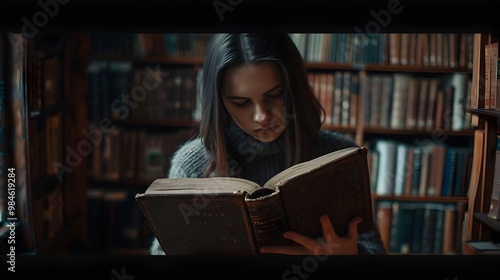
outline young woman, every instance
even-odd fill
[[[215,34],[208,47],[200,79],[201,107],[201,119],[199,125],[199,135],[181,146],[173,156],[168,177],[192,177],[233,176],[245,178],[262,184],[275,174],[292,165],[315,158],[329,152],[356,145],[351,139],[338,133],[321,129],[324,112],[323,108],[316,98],[310,85],[302,57],[290,37],[286,34]],[[321,254],[386,254],[379,235],[375,228],[367,233],[357,234],[357,224],[362,221],[356,217],[350,222],[348,236],[337,236],[328,217],[320,217],[323,233],[322,238],[312,238],[297,232],[286,232],[283,236],[301,245],[293,246],[275,246],[262,248],[261,253],[270,253],[304,255]],[[156,238],[151,247],[151,254],[164,254]]]

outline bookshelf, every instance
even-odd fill
[[[378,205],[396,202],[430,209],[441,214],[447,209],[453,222],[450,253],[460,254],[461,225],[468,199],[463,186],[468,178],[469,149],[472,145],[473,132],[468,125],[470,116],[465,113],[462,96],[470,85],[472,60],[471,35],[465,34],[414,34],[399,36],[384,34],[371,39],[370,51],[378,53],[374,58],[367,55],[371,52],[366,50],[356,55],[357,48],[348,49],[349,43],[364,39],[354,34],[345,34],[344,38],[337,34],[300,34],[293,37],[298,46],[305,46],[301,49],[312,84],[328,115],[322,128],[346,132],[360,145],[367,145],[371,151],[377,151],[377,141],[396,140],[400,146],[425,148],[428,162],[432,162],[433,143],[446,147],[463,148],[464,156],[461,160],[464,171],[456,174],[456,185],[463,188],[455,193],[428,193],[424,190],[419,193],[377,193],[375,179],[373,183],[374,192],[373,196],[374,208],[378,212]],[[102,103],[111,104],[119,95],[99,101],[90,97],[92,90],[102,90],[102,85],[92,89],[93,81],[99,81],[98,76],[112,68],[111,63],[120,63],[127,76],[139,67],[160,67],[158,72],[167,71],[174,74],[176,69],[188,70],[194,74],[203,64],[202,47],[198,47],[198,54],[190,54],[185,51],[175,51],[173,38],[165,34],[129,34],[111,39],[102,34],[96,34],[86,39],[91,47],[86,64],[89,89],[88,103],[97,102],[89,108],[89,131],[99,120],[110,118],[118,131],[140,131],[146,129],[150,131],[169,131],[184,128],[193,129],[197,117],[195,113],[183,118],[154,115],[155,109],[148,110],[152,115],[139,115],[141,103],[124,118],[113,118],[109,108],[102,108]],[[447,111],[427,111],[431,106],[426,98],[421,98],[421,123],[418,127],[416,121],[392,124],[388,121],[392,115],[386,114],[386,123],[371,122],[375,115],[369,115],[370,108],[362,107],[370,103],[373,95],[371,80],[382,81],[383,77],[389,86],[388,94],[393,93],[392,84],[414,84],[418,89],[422,80],[428,81],[429,88],[433,80],[434,94],[444,97],[441,101],[451,106],[442,109]],[[107,171],[105,166],[114,166],[103,156],[110,153],[105,151],[114,145],[112,139],[103,141],[101,155],[90,155],[89,164],[89,190],[93,198],[102,196],[108,191],[119,189],[130,191],[129,195],[147,187],[155,176],[163,176],[167,171],[167,166],[149,178],[136,172],[136,176],[124,176],[123,172]],[[350,111],[333,113],[336,109],[332,106],[335,92],[329,92],[328,84],[335,85],[336,74],[343,83],[353,86],[347,90],[339,89],[349,97]],[[132,92],[133,87],[142,84],[131,76],[121,80],[130,82],[119,85],[119,93]],[[406,53],[390,56],[390,41],[393,49],[407,49]],[[171,111],[176,107],[169,108],[171,99],[154,104]],[[134,241],[139,247],[147,245],[147,236],[140,236],[140,242]],[[455,91],[458,97],[445,100],[444,96]],[[393,253],[421,253],[403,251],[395,248]],[[183,136],[181,140],[172,142],[178,145],[189,136]],[[332,44],[325,48],[327,36]],[[124,134],[114,138],[124,141]],[[431,253],[440,254],[444,252],[437,249]],[[415,95],[430,94],[423,90]],[[444,173],[444,158],[440,169]],[[162,157],[167,159],[172,150]],[[418,100],[409,103],[418,106]],[[204,37],[199,44],[207,43]],[[436,47],[424,48],[423,44]],[[348,121],[342,120],[342,116],[347,116]],[[377,153],[373,158],[372,166],[376,159]],[[390,235],[390,227],[385,232]],[[344,47],[335,49],[335,45]],[[168,89],[164,92],[176,92]],[[99,202],[93,199],[89,203]],[[188,38],[194,34],[184,35]],[[437,177],[433,174],[426,177]],[[375,107],[371,111],[381,109]],[[426,185],[421,183],[421,189]],[[114,90],[108,89],[109,94]]]
[[[174,39],[166,34],[150,33],[118,34],[82,33],[64,37],[64,51],[55,52],[61,59],[59,86],[60,99],[53,106],[39,110],[26,109],[33,124],[61,113],[64,135],[58,139],[64,141],[59,147],[72,147],[82,161],[71,166],[74,153],[65,149],[60,154],[73,171],[64,173],[64,224],[74,221],[74,228],[70,243],[60,246],[81,252],[146,254],[151,232],[138,212],[133,196],[147,188],[154,178],[164,176],[168,169],[169,158],[177,146],[189,138],[194,131],[198,114],[196,104],[196,74],[203,64],[203,51],[209,34],[184,34],[187,39],[176,44],[191,46],[176,52]],[[342,40],[363,40],[350,33],[351,39],[335,37],[336,43],[322,49],[333,49],[335,45],[345,47],[326,60],[307,55],[307,47],[302,49],[311,82],[329,117],[322,128],[345,132],[359,144],[369,147],[372,178],[374,214],[377,222],[383,224],[381,217],[385,217],[385,241],[389,245],[395,202],[401,208],[406,206],[453,217],[452,237],[447,238],[451,254],[461,254],[460,244],[463,218],[470,199],[464,189],[453,194],[429,193],[422,182],[421,192],[413,193],[394,192],[394,186],[387,192],[377,192],[377,177],[384,176],[375,171],[382,154],[379,143],[390,143],[408,148],[417,147],[422,154],[426,151],[428,164],[433,162],[433,145],[470,149],[475,132],[467,126],[472,113],[463,107],[461,98],[447,100],[447,110],[439,120],[437,110],[432,113],[421,113],[421,125],[416,122],[390,123],[392,110],[386,110],[385,122],[375,121],[376,112],[381,113],[382,100],[392,101],[393,84],[420,85],[423,80],[437,84],[434,94],[442,96],[454,89],[467,93],[472,75],[472,52],[470,38],[463,34],[448,37],[448,50],[441,45],[441,55],[453,48],[453,55],[431,62],[431,50],[437,51],[438,34],[432,36],[435,48],[429,48],[428,53],[414,45],[416,37],[430,45],[431,33],[415,33],[406,35],[408,46],[405,63],[390,54],[390,42],[402,42],[403,38],[391,39],[389,34],[377,34],[376,45],[370,45],[371,50],[355,55],[362,47],[350,50]],[[57,181],[53,175],[43,180],[30,179],[30,188],[41,197],[46,197]],[[336,97],[327,84],[335,85],[336,74],[346,87],[339,89],[350,110],[344,112],[333,106]],[[386,80],[391,98],[371,98],[377,94],[374,80],[381,85]],[[464,157],[462,177],[456,175],[455,185],[463,186],[470,176],[465,163],[473,159]],[[33,100],[29,93],[37,92],[34,82],[28,79],[39,72],[27,73],[27,98]],[[390,253],[399,254],[421,254],[408,249],[410,245],[400,245]],[[304,33],[306,40],[298,45],[321,41],[320,36]],[[418,108],[429,108],[427,98],[408,103]],[[34,159],[42,160],[43,156],[30,154],[30,167]],[[146,91],[160,98],[152,99],[140,94]],[[28,124],[28,131],[36,132],[37,125]],[[191,81],[175,87],[178,75],[181,81]],[[150,84],[145,83],[148,73],[154,77]],[[179,104],[177,96],[189,97]],[[430,176],[431,169],[426,178],[440,178],[435,174]],[[440,250],[436,249],[432,254],[445,254]],[[408,110],[394,110],[396,115]],[[34,177],[34,169],[30,168],[29,175]],[[378,53],[375,57],[367,56],[371,52]],[[87,144],[92,151],[86,150],[83,143]],[[30,143],[35,144],[33,138],[29,137]],[[380,103],[372,108],[367,105]],[[411,92],[408,87],[402,92]],[[395,168],[391,176],[395,178]]]
[[[493,104],[499,93],[494,89],[498,84],[498,50],[499,34],[493,33],[476,33],[474,38],[475,50],[474,56],[473,87],[470,93],[471,100],[467,110],[473,115],[472,121],[474,128],[474,163],[472,167],[472,174],[470,184],[469,203],[469,210],[467,214],[467,230],[463,246],[466,254],[479,254],[475,249],[468,245],[467,241],[490,241],[496,244],[500,243],[500,221],[492,215],[496,212],[495,202],[498,198],[494,190],[497,184],[498,154],[498,120],[500,116],[499,109]],[[489,47],[496,44],[496,51]]]
[[[4,43],[3,58],[1,62],[5,70],[5,106],[1,109],[5,112],[5,142],[2,146],[2,153],[7,156],[2,160],[2,168],[6,168],[15,178],[6,190],[2,183],[2,199],[6,198],[4,194],[9,193],[8,200],[15,196],[16,206],[1,214],[18,222],[16,229],[16,254],[25,255],[66,254],[74,252],[85,240],[86,201],[83,195],[86,185],[85,177],[81,177],[81,171],[85,171],[85,158],[79,154],[82,142],[79,133],[83,128],[75,117],[87,104],[80,103],[78,85],[78,71],[72,71],[73,79],[67,79],[69,69],[74,70],[74,59],[80,49],[76,48],[71,38],[57,34],[40,34],[35,38],[23,42],[22,34],[1,34]],[[2,233],[2,246],[7,237]],[[7,235],[12,236],[12,228]],[[6,41],[13,38],[19,41]],[[8,176],[3,173],[2,180]]]
[[[373,203],[375,218],[388,252],[392,254],[461,254],[462,223],[467,204],[467,185],[471,160],[473,132],[469,127],[470,115],[465,111],[466,93],[471,86],[473,34],[453,33],[391,33],[387,34],[294,34],[293,38],[306,61],[312,85],[325,108],[327,116],[323,128],[346,132],[360,145],[368,146],[371,164]],[[425,249],[420,245],[424,238],[429,245]],[[398,223],[402,220],[410,223]],[[454,168],[461,169],[454,173]]]
[[[109,133],[104,132],[102,138],[89,158],[89,182],[87,195],[90,208],[95,208],[89,215],[89,239],[88,250],[100,252],[113,251],[147,252],[147,248],[152,236],[149,229],[135,201],[135,194],[142,192],[150,185],[155,178],[166,176],[169,168],[170,158],[177,147],[192,136],[196,125],[195,105],[196,99],[196,75],[202,64],[205,46],[209,37],[203,34],[92,34],[86,37],[86,42],[90,47],[85,64],[88,84],[87,99],[89,104],[87,121],[89,131],[97,131],[103,120],[109,121]],[[113,211],[132,218],[127,220],[113,217]],[[99,217],[103,213],[108,213],[107,223],[100,224]]]

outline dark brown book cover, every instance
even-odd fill
[[[295,165],[274,176],[262,187],[253,182],[243,179],[227,177],[205,178],[164,178],[155,180],[145,192],[136,195],[137,202],[152,230],[167,255],[214,254],[258,254],[261,245],[292,244],[286,239],[281,236],[285,230],[292,230],[315,238],[323,235],[319,218],[322,214],[328,214],[337,234],[341,236],[346,235],[349,221],[358,215],[364,219],[358,226],[358,234],[374,229],[366,147],[353,147],[330,153],[312,160]]]
[[[497,136],[497,142],[495,152],[495,160],[493,172],[493,184],[491,193],[490,198],[490,207],[487,215],[490,219],[495,220],[500,220],[500,141],[500,136]]]

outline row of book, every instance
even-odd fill
[[[493,220],[500,220],[500,135],[497,135],[496,147],[495,152],[495,161],[494,168],[493,183],[491,195],[490,207],[488,213],[488,217]]]
[[[72,156],[79,154],[69,146],[66,150],[63,144],[63,116],[60,111],[57,113],[51,114],[44,118],[28,118],[28,125],[30,128],[28,133],[29,141],[30,168],[29,171],[30,181],[34,183],[41,179],[51,175],[56,175],[58,171],[62,168],[65,163],[63,152],[71,151]]]
[[[2,172],[11,172],[0,174],[2,182],[0,193],[0,207],[5,210],[3,203],[13,199],[12,192],[8,193],[8,183],[15,183],[15,189],[16,209],[15,213],[9,212],[11,216],[15,214],[17,220],[23,229],[21,238],[16,240],[16,252],[31,252],[39,248],[39,244],[35,244],[35,240],[39,240],[34,231],[35,222],[42,221],[44,212],[32,212],[34,205],[44,199],[42,192],[47,193],[54,189],[56,182],[49,188],[46,183],[43,188],[31,181],[31,161],[29,132],[27,125],[30,120],[42,115],[39,111],[35,112],[28,111],[30,102],[26,99],[31,97],[30,91],[34,89],[31,83],[32,65],[27,59],[31,54],[29,44],[16,44],[9,44],[9,38],[16,38],[21,34],[0,34],[0,39],[2,47],[0,51],[0,74],[5,83],[5,107],[1,109],[5,122],[5,143],[5,157],[1,161],[5,164]],[[46,235],[54,234],[61,228],[62,220],[53,221],[53,228],[45,228]],[[64,148],[61,141],[57,145],[60,150]],[[33,218],[33,214],[39,215],[40,220]],[[46,127],[42,120],[39,125]],[[54,183],[50,179],[44,182]],[[58,214],[59,219],[65,215]],[[52,114],[53,111],[43,113]],[[44,145],[41,149],[48,149]],[[57,161],[60,165],[63,161]],[[44,163],[46,169],[48,164]]]
[[[147,247],[151,240],[152,235],[148,226],[145,222],[135,200],[135,196],[138,191],[134,189],[113,189],[107,188],[89,187],[86,192],[87,200],[87,236],[88,236],[86,248],[94,253],[103,253],[114,247],[126,247],[130,248],[139,247]]]
[[[484,46],[484,89],[484,109],[495,110],[500,110],[500,63],[498,51],[498,42],[492,42]]]
[[[473,40],[472,34],[464,33],[359,33],[289,33],[290,36],[307,62],[320,62],[391,65],[404,65],[422,67],[472,68]],[[136,34],[91,34],[91,50],[93,54],[112,55],[125,55],[137,57],[153,56],[158,57],[204,57],[211,33],[138,33]]]
[[[309,72],[310,82],[315,91],[316,96],[325,109],[326,116],[324,124],[330,126],[350,127],[355,128],[359,123],[358,117],[364,118],[364,127],[399,129],[398,130],[432,131],[437,128],[446,131],[460,131],[470,128],[470,114],[465,111],[467,92],[470,88],[471,80],[466,74],[458,73],[437,77],[423,77],[402,73],[387,74],[369,73],[365,76],[361,77],[359,73],[348,71],[337,71],[333,72]]]
[[[328,126],[357,127],[358,107],[360,103],[360,89],[361,85],[359,74],[349,71],[336,71],[334,72],[309,72],[309,82],[314,90],[316,97],[323,107],[325,111],[325,118],[323,124]]]
[[[173,153],[179,146],[190,138],[192,134],[192,128],[181,128],[170,131],[158,131],[142,129],[136,129],[117,126],[112,126],[107,133],[101,132],[101,141],[96,142],[88,161],[89,167],[89,176],[97,180],[120,180],[133,179],[146,180],[152,178],[165,177],[170,167],[170,160]],[[94,135],[99,132],[98,127],[90,125],[89,128],[89,134]]]
[[[452,255],[461,254],[462,250],[463,230],[463,222],[466,209],[466,205],[462,203],[420,202],[401,201],[379,201],[376,207],[376,215],[375,220],[385,246],[388,253],[395,254],[421,254]]]
[[[90,34],[90,52],[96,55],[125,56],[140,57],[204,57],[205,53],[211,34],[209,33],[137,33],[133,34]]]
[[[64,203],[64,192],[62,183],[57,183],[53,189],[46,195],[34,202],[33,207],[33,211],[37,213],[42,213],[40,219],[34,219],[33,224],[34,234],[37,244],[43,245],[44,241],[55,237],[63,229],[64,223],[64,211],[65,207]]]
[[[47,56],[42,51],[34,50],[30,50],[31,55],[26,58],[27,68],[28,73],[27,78],[27,103],[29,111],[32,112],[38,111],[55,106],[62,100],[61,92],[63,80],[61,78],[61,66],[62,62],[58,56]]]
[[[195,115],[196,107],[196,78],[197,72],[191,68],[178,68],[161,65],[137,65],[130,62],[119,62],[95,61],[87,67],[88,91],[88,123],[97,123],[106,117],[115,120],[136,120],[141,121],[178,120],[191,120],[198,117]]]
[[[419,67],[472,68],[473,40],[473,35],[468,33],[365,33],[360,32],[356,33],[291,33],[290,35],[306,62],[347,63],[358,64],[401,65]]]
[[[437,142],[423,142],[419,145],[384,139],[377,139],[370,152],[370,168],[372,193],[383,196],[447,196],[463,197],[467,196],[473,150],[469,147],[453,147]]]

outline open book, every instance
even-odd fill
[[[352,147],[329,153],[309,161],[297,164],[275,175],[262,187],[254,182],[244,179],[228,177],[202,178],[163,178],[155,180],[145,192],[136,195],[136,200],[154,234],[167,255],[218,254],[258,254],[260,246],[293,244],[290,240],[283,238],[282,233],[286,230],[292,230],[314,238],[323,236],[319,217],[324,214],[328,214],[337,234],[341,236],[347,234],[348,222],[358,215],[364,219],[358,226],[358,232],[362,233],[373,228],[373,220],[366,147]]]

